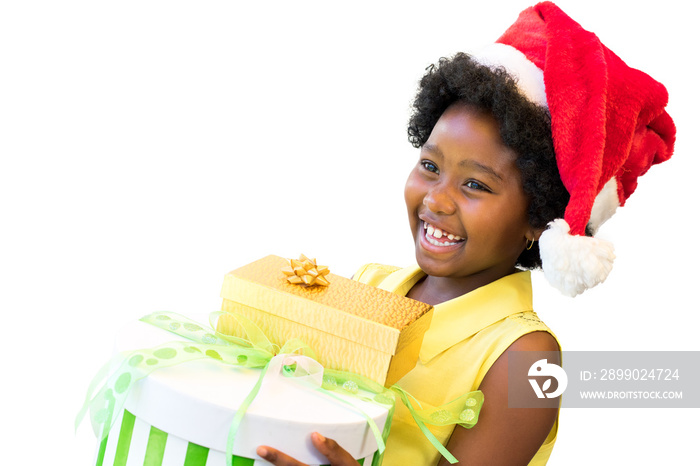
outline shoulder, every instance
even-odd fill
[[[514,351],[549,351],[556,352],[560,351],[559,344],[554,336],[549,332],[543,329],[538,331],[534,331],[523,335],[516,339],[508,348],[505,352]]]
[[[530,310],[515,313],[483,329],[475,335],[472,345],[477,345],[482,348],[482,352],[485,356],[477,381],[479,385],[486,374],[496,362],[500,358],[509,351],[532,351],[536,350],[547,351],[558,351],[560,346],[552,330],[539,318],[535,312]]]
[[[503,346],[504,352],[509,351],[560,351],[561,347],[554,333],[539,317],[534,311],[526,311],[509,315],[505,320],[501,322],[501,331],[504,337]]]
[[[534,331],[523,335],[513,341],[503,353],[499,355],[495,361],[491,366],[483,380],[480,388],[491,387],[507,388],[508,380],[508,358],[511,353],[516,352],[528,352],[545,353],[552,356],[554,360],[549,362],[560,364],[560,349],[559,344],[555,337],[550,333],[546,331]]]
[[[516,352],[525,352],[546,354],[548,358],[552,358],[551,363],[561,364],[561,350],[559,342],[546,325],[537,319],[538,324],[534,324],[534,321],[528,321],[531,323],[525,325],[525,330],[521,329],[521,333],[516,333],[511,335],[510,343],[503,352],[499,354],[489,369],[483,382],[494,381],[502,386],[507,385],[508,365],[508,358],[511,353]]]

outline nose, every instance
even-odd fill
[[[454,194],[449,186],[448,186],[443,182],[435,183],[427,192],[423,200],[423,203],[431,212],[450,215],[454,213],[456,209],[456,205],[454,199]]]

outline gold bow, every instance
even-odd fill
[[[310,286],[315,285],[328,286],[330,283],[326,277],[330,271],[327,266],[320,266],[316,264],[316,259],[310,259],[301,253],[299,260],[290,259],[290,265],[282,268],[283,273],[287,276],[289,283]]]

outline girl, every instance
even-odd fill
[[[531,266],[538,264],[537,239],[548,221],[561,216],[568,197],[557,174],[546,112],[521,97],[512,79],[505,72],[494,72],[463,54],[442,61],[423,78],[408,131],[412,142],[421,148],[418,162],[408,178],[404,193],[419,266],[404,271],[368,264],[356,274],[355,279],[378,286],[389,277],[401,274],[400,285],[406,296],[437,306],[433,323],[424,341],[420,364],[398,384],[425,404],[440,405],[468,391],[481,389],[486,400],[478,424],[472,429],[456,428],[431,429],[461,462],[467,458],[475,464],[526,464],[550,434],[549,449],[555,437],[556,410],[507,409],[507,357],[498,351],[535,350],[558,351],[556,339],[532,311],[528,272],[519,272],[516,265]],[[403,406],[398,403],[384,460],[386,464],[435,464],[440,454],[424,439]],[[488,298],[511,308],[515,316],[471,335],[464,335],[473,317],[469,295],[476,289]],[[277,465],[296,464],[268,447],[268,455],[260,455]],[[462,341],[441,345],[439,339],[448,338],[451,327]],[[513,139],[519,134],[529,134],[510,148],[502,140]],[[536,188],[535,181],[544,173],[546,187]],[[507,125],[511,133],[502,138],[498,127]],[[441,355],[426,355],[426,344],[435,347],[427,350]],[[440,319],[443,311],[454,319]],[[506,300],[497,295],[513,292]],[[318,446],[323,454],[324,448],[329,441]]]
[[[430,428],[435,435],[463,465],[545,465],[556,439],[558,408],[508,408],[508,355],[516,351],[561,352],[555,336],[533,311],[529,268],[543,267],[548,278],[565,294],[575,295],[605,279],[613,256],[609,245],[585,234],[591,235],[634,190],[636,178],[652,165],[671,156],[675,132],[672,121],[663,110],[666,102],[665,88],[642,73],[629,68],[550,2],[524,11],[518,21],[502,36],[495,51],[476,57],[460,54],[431,66],[421,81],[408,128],[409,141],[420,150],[419,158],[405,185],[405,198],[418,266],[401,269],[373,264],[360,268],[354,279],[434,305],[435,313],[415,368],[398,383],[425,407],[440,406],[471,390],[482,390],[485,400],[478,423],[471,429],[451,426]],[[398,404],[384,459],[386,465],[421,465],[445,463],[416,426],[406,408]],[[315,433],[311,441],[334,465],[357,464],[336,442]],[[257,450],[260,456],[276,465],[298,465],[294,459],[265,445]]]

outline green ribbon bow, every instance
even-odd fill
[[[388,389],[373,381],[357,374],[326,369],[316,362],[314,351],[299,339],[290,339],[281,348],[271,342],[256,324],[243,316],[230,313],[241,326],[248,338],[243,339],[215,331],[215,320],[222,312],[211,313],[209,328],[178,314],[166,312],[157,312],[146,316],[141,320],[186,338],[186,341],[174,341],[152,348],[137,350],[125,355],[118,355],[100,369],[88,388],[85,400],[76,418],[75,424],[76,430],[89,410],[93,429],[100,442],[106,438],[134,383],[147,376],[154,370],[204,358],[211,358],[236,366],[262,369],[259,379],[237,411],[230,427],[227,442],[227,464],[231,466],[233,449],[236,433],[246,411],[255,398],[272,365],[274,374],[306,380],[312,380],[317,389],[360,412],[366,419],[375,437],[380,455],[385,451],[384,439],[388,434],[395,401],[394,393],[398,394],[421,430],[435,448],[451,463],[457,463],[456,458],[438,441],[424,424],[441,425],[458,424],[468,428],[476,424],[484,395],[479,391],[468,393],[442,406],[431,409],[415,409],[409,399],[410,395],[397,385]],[[390,407],[384,431],[380,432],[373,420],[358,407],[333,392],[333,391]]]

